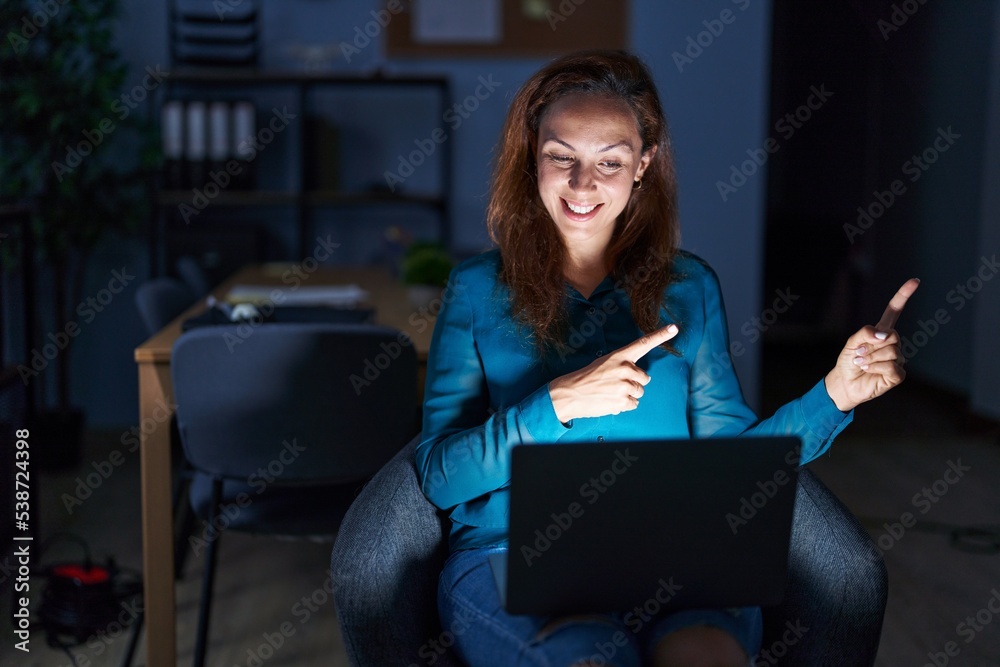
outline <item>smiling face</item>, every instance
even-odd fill
[[[539,122],[537,156],[537,181],[541,200],[555,223],[567,247],[603,251],[610,240],[615,223],[631,196],[634,181],[641,178],[655,151],[655,146],[644,154],[635,116],[623,101],[608,97],[575,93],[557,100],[546,109]]]

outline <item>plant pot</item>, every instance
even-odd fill
[[[411,306],[416,310],[426,310],[435,299],[440,299],[443,291],[442,287],[430,285],[408,285],[407,292]]]
[[[84,421],[84,413],[80,409],[71,408],[64,411],[55,410],[38,414],[32,419],[31,436],[31,449],[33,463],[43,470],[52,470],[76,468],[80,465],[82,454],[82,437]]]

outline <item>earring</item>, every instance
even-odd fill
[[[636,179],[633,186],[633,190],[641,190],[642,186],[642,179],[641,178],[637,179]],[[635,185],[636,182],[639,185]]]

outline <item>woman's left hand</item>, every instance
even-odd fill
[[[877,325],[864,327],[849,338],[838,358],[836,365],[826,376],[825,383],[827,391],[839,409],[846,412],[860,404],[878,397],[903,381],[905,375],[899,337],[894,327],[908,299],[917,290],[919,279],[910,279],[899,289],[890,302]]]

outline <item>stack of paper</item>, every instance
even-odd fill
[[[271,303],[277,306],[319,306],[349,308],[367,302],[369,293],[355,284],[348,285],[302,286],[297,287],[265,285],[235,285],[224,297],[226,301],[233,304],[242,303],[250,303],[256,305]]]

